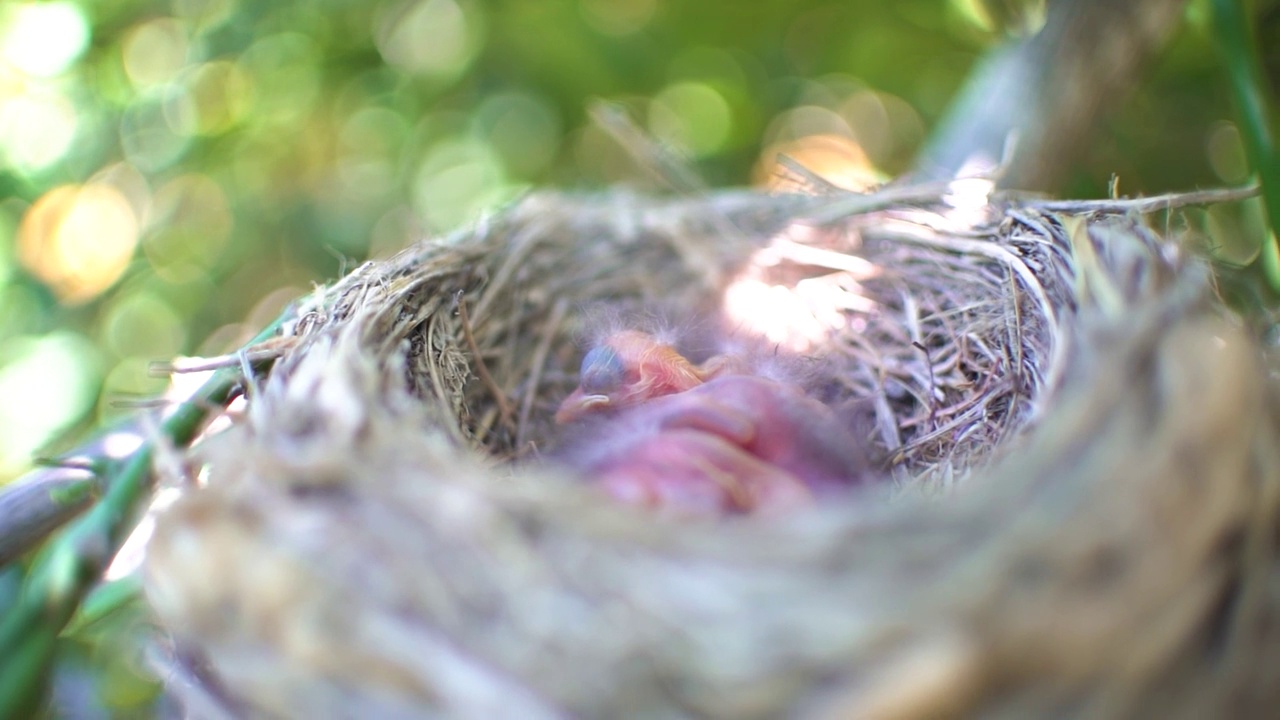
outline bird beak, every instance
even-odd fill
[[[587,395],[579,388],[563,401],[555,416],[555,421],[561,425],[579,419],[593,411],[607,407],[611,401],[608,395],[595,394]]]

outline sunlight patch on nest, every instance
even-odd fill
[[[145,515],[130,534],[105,572],[104,580],[108,582],[122,579],[131,575],[140,568],[145,558],[146,549],[155,530],[155,515],[170,507],[182,494],[177,487],[166,487],[158,490]]]
[[[868,297],[858,281],[878,276],[881,270],[874,264],[858,256],[817,246],[828,231],[794,222],[750,257],[744,268],[726,288],[723,298],[724,311],[736,329],[799,353],[810,351],[826,342],[834,333],[850,328],[850,313],[869,313],[877,304]]]
[[[960,226],[979,226],[988,220],[991,212],[991,196],[996,186],[993,170],[987,163],[971,162],[961,167],[956,179],[949,184],[947,193],[942,198],[944,204],[952,208],[942,214]]]

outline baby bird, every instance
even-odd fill
[[[840,492],[861,481],[866,474],[867,464],[861,445],[830,408],[807,395],[796,386],[766,377],[730,374],[715,378],[685,392],[652,399],[619,415],[611,431],[635,438],[684,431],[696,431],[719,439],[772,467],[797,479],[818,496]]]
[[[774,514],[805,506],[812,502],[812,494],[803,482],[789,473],[762,461],[716,435],[695,430],[673,429],[634,439],[619,452],[598,456],[594,465],[588,468],[601,487],[616,499],[629,504],[686,516],[717,517],[732,514]]]
[[[830,408],[805,394],[796,384],[745,373],[743,362],[722,356],[696,367],[672,348],[643,333],[628,331],[611,336],[605,345],[589,352],[583,363],[582,385],[563,402],[555,419],[563,423],[599,415],[608,421],[590,426],[592,436],[569,457],[614,496],[629,503],[693,514],[767,513],[805,505],[815,497],[843,492],[866,476],[867,464],[859,443]]]
[[[700,365],[694,365],[673,347],[644,332],[624,330],[612,334],[585,355],[581,365],[579,387],[561,403],[555,418],[558,423],[568,423],[596,412],[621,410],[653,398],[685,391],[701,384],[712,377],[735,369],[736,361],[729,356],[717,356]]]

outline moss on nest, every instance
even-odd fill
[[[150,548],[148,598],[175,644],[161,659],[174,691],[194,709],[270,715],[400,716],[431,713],[471,716],[931,717],[979,712],[994,716],[1227,713],[1276,701],[1273,561],[1280,488],[1274,393],[1252,340],[1215,305],[1206,267],[1141,224],[1142,203],[1061,204],[1003,197],[962,217],[930,188],[903,187],[868,196],[770,196],[733,192],[688,199],[534,196],[455,236],[425,242],[388,261],[367,264],[303,303],[271,374],[251,389],[244,418],[197,446],[192,459],[209,474],[163,515]],[[867,437],[902,494],[864,496],[780,519],[674,523],[613,505],[564,469],[535,458],[554,439],[553,408],[573,388],[584,319],[601,307],[624,318],[652,314],[744,328],[723,298],[742,287],[781,289],[792,312],[781,325],[747,324],[781,346],[825,357],[824,396],[862,409]]]

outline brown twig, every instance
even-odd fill
[[[491,393],[498,408],[501,421],[508,429],[512,428],[513,415],[505,394],[493,378],[489,371],[474,337],[466,308],[465,299],[460,292],[456,298],[456,304],[464,340],[475,362],[475,368],[477,375],[481,381]]]
[[[1233,188],[1219,188],[1187,192],[1178,192],[1139,198],[1114,198],[1090,200],[1047,200],[1027,199],[1022,204],[1044,211],[1070,213],[1111,212],[1121,213],[1130,212],[1145,214],[1176,208],[1239,201],[1257,196],[1260,190],[1258,184],[1254,184]]]
[[[552,341],[568,311],[569,304],[562,298],[554,305],[539,342],[534,351],[528,385],[522,399],[517,430],[517,448],[524,447],[528,426]]]
[[[1099,127],[1099,119],[1119,105],[1182,20],[1187,0],[1135,0],[1121,4],[1105,0],[1079,0],[1049,3],[1046,22],[1039,33],[995,49],[979,65],[916,164],[922,179],[952,178],[965,168],[997,165],[1012,140],[1014,147],[1008,169],[998,184],[1002,187],[1039,191],[1054,191],[1077,164]]]

